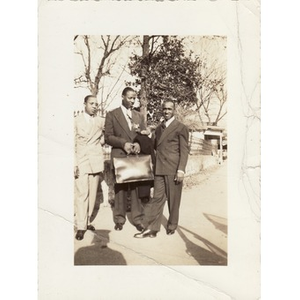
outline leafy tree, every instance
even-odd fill
[[[160,109],[162,101],[167,100],[171,100],[183,107],[189,107],[195,104],[197,100],[196,96],[195,83],[197,79],[197,65],[196,61],[192,59],[192,53],[187,54],[183,43],[183,39],[179,39],[173,36],[144,36],[142,47],[143,51],[142,55],[133,55],[129,64],[131,74],[137,77],[136,82],[129,82],[126,84],[141,87],[139,95],[141,99],[141,109],[145,114],[145,106],[148,110],[148,114],[154,122],[159,120],[160,116]]]

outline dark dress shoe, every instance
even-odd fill
[[[119,223],[116,223],[115,227],[113,228],[117,231],[121,231],[123,228],[123,224]]]
[[[82,240],[84,237],[85,231],[83,230],[78,230],[76,236],[74,237],[78,240]]]
[[[92,225],[88,225],[87,228],[87,230],[95,231],[95,227]]]
[[[167,229],[167,235],[171,235],[175,233],[175,230]]]
[[[147,237],[151,238],[155,238],[157,235],[157,231],[152,230],[148,230],[143,233],[138,233],[133,236],[136,238],[147,238]]]
[[[143,232],[145,228],[142,226],[144,225],[138,224],[134,226],[136,227],[136,229],[141,232]]]

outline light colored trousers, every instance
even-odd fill
[[[75,194],[76,216],[76,220],[77,230],[86,230],[88,225],[90,224],[90,219],[94,209],[96,200],[97,192],[98,187],[100,179],[100,173],[95,174],[83,174],[78,177],[75,181]]]

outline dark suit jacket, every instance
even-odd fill
[[[113,110],[107,113],[105,123],[105,140],[107,144],[112,146],[111,158],[118,157],[124,157],[127,155],[123,148],[126,142],[134,143],[133,142],[137,134],[134,129],[130,130],[128,124],[124,115],[122,111],[121,107]],[[133,109],[132,114],[132,120],[133,124],[141,130],[145,130],[146,126],[143,115]]]
[[[154,147],[154,143],[152,139],[145,135],[139,134],[138,133],[134,140],[134,142],[136,142],[140,145],[141,149],[141,154],[151,155],[152,163],[154,166],[155,164],[155,156]]]
[[[188,157],[188,145],[189,135],[188,128],[182,123],[175,119],[163,132],[161,124],[158,126],[155,133],[156,133],[155,144],[156,156],[155,175],[175,175],[179,169],[185,172],[185,168],[187,163]]]
[[[140,143],[139,144],[141,148],[141,154],[147,154],[151,155],[152,163],[154,166],[155,164],[155,157],[153,140],[152,139],[145,135],[137,134],[136,139],[135,137],[134,142]],[[152,180],[150,181],[146,181],[140,182],[138,188],[138,192],[139,198],[150,198],[150,188],[154,186],[154,181]]]

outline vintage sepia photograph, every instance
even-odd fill
[[[260,294],[260,4],[253,0],[195,1],[53,1],[41,0],[39,6],[39,142],[39,230],[39,295],[41,299],[131,299],[135,300],[172,299],[225,299],[258,299]]]
[[[228,266],[227,168],[227,37],[216,35],[201,36],[157,35],[75,35],[73,40],[74,46],[74,236],[74,265],[169,265]]]

